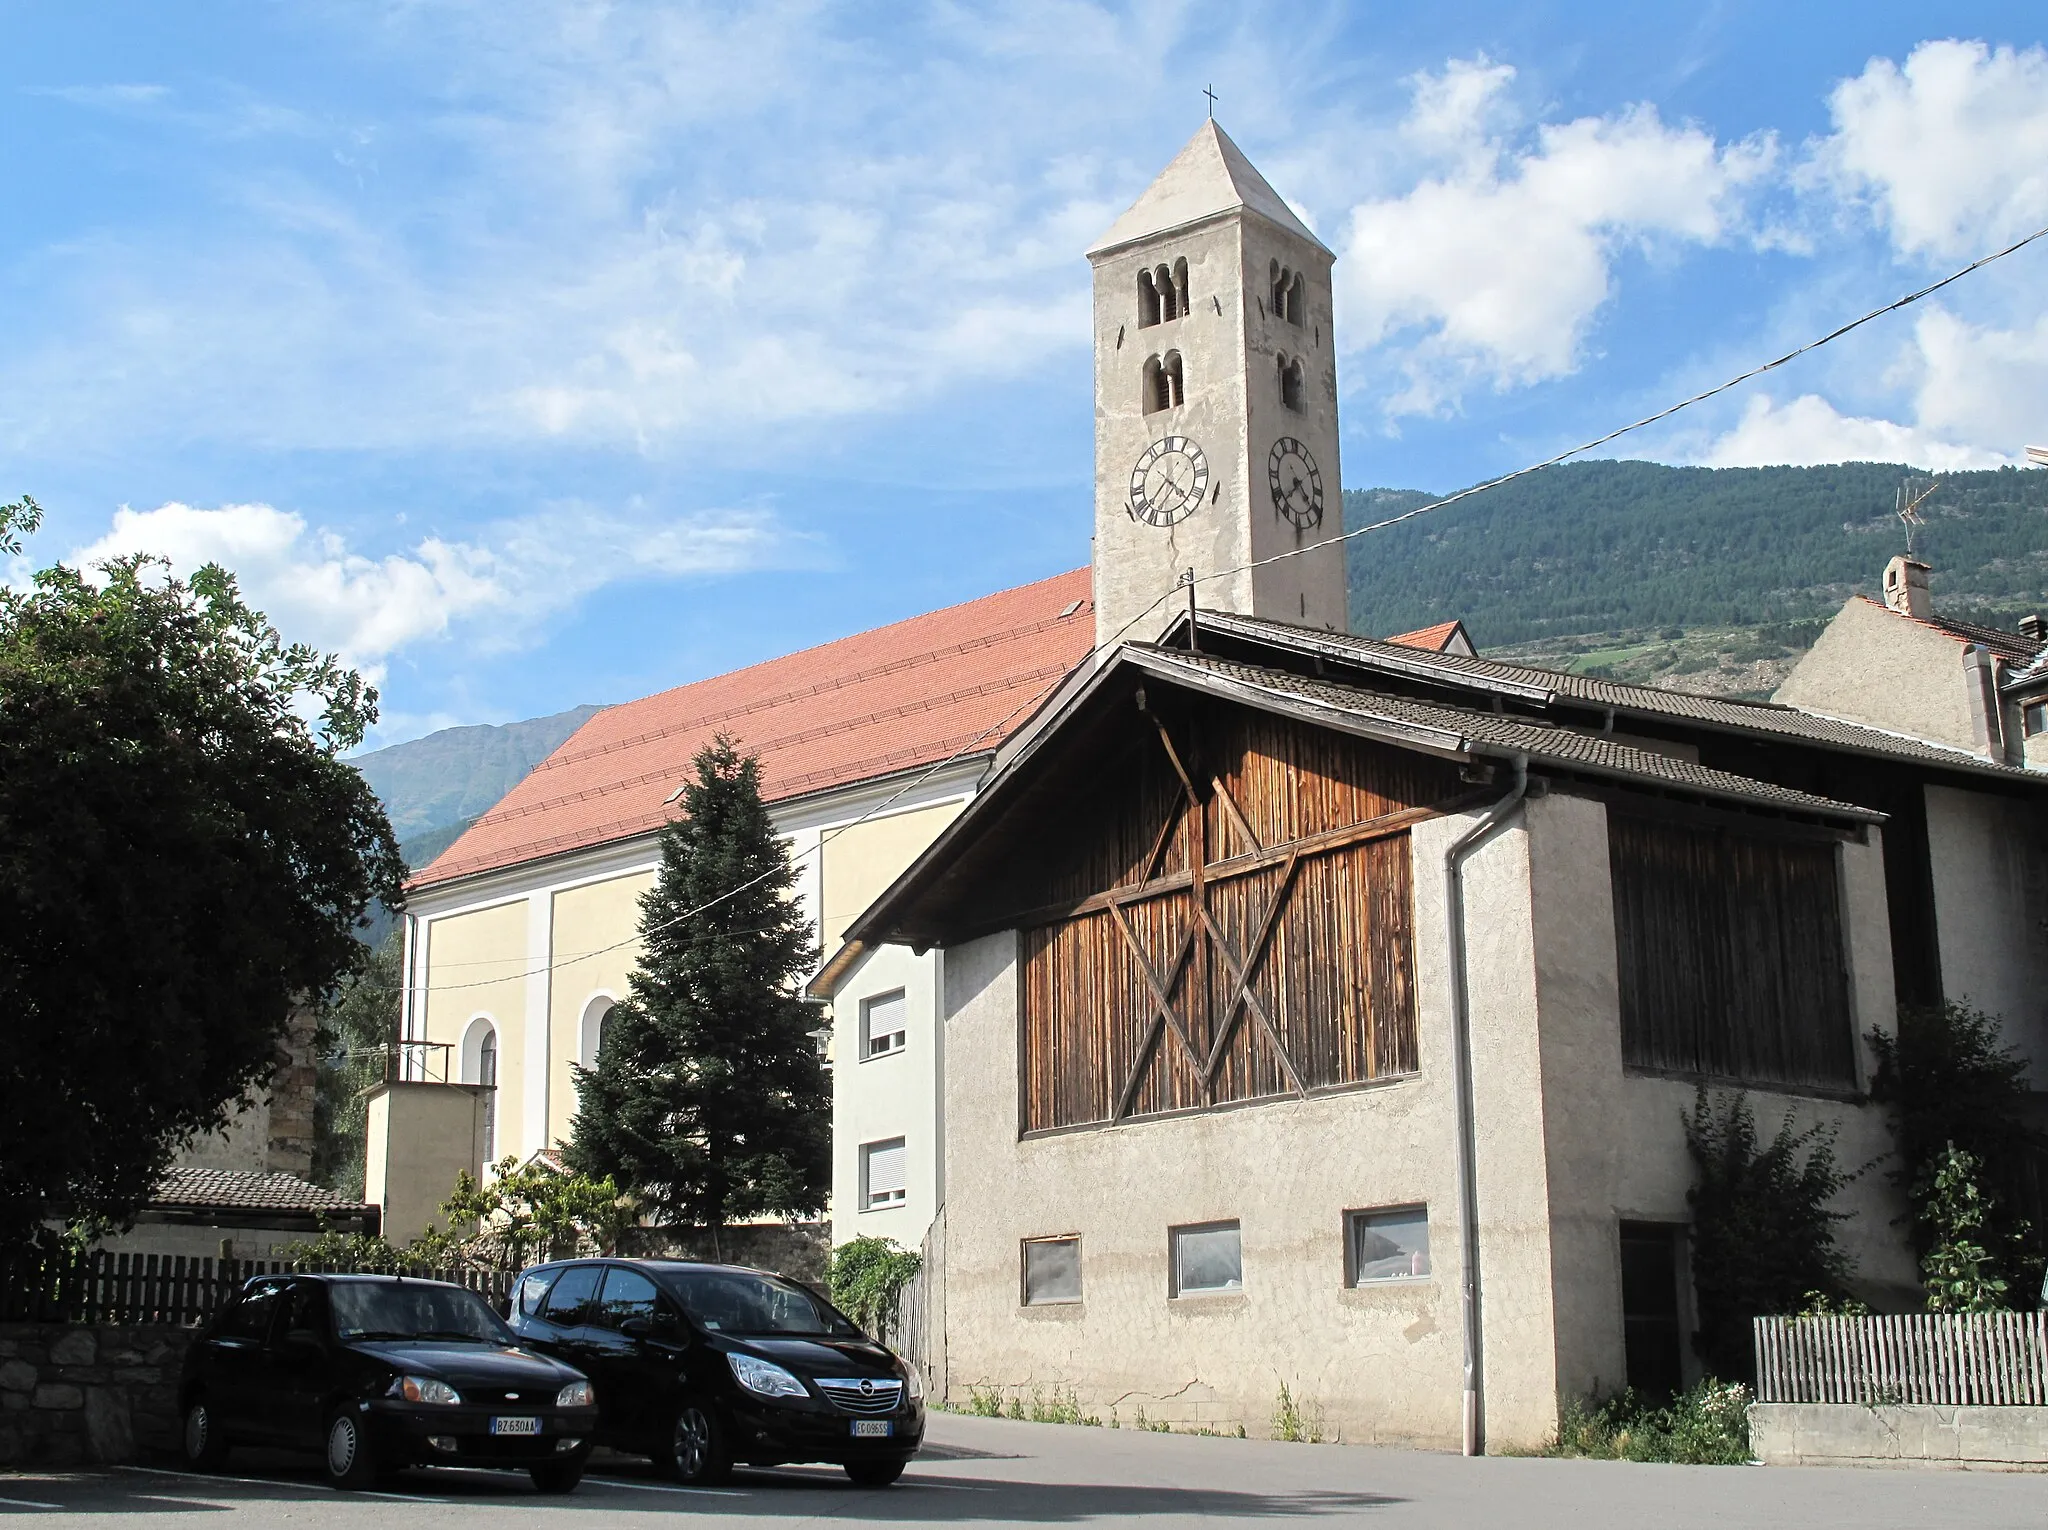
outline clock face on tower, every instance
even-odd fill
[[[1282,438],[1274,446],[1269,456],[1269,485],[1275,509],[1297,527],[1306,529],[1321,524],[1324,508],[1324,491],[1318,468],[1307,447],[1294,438]]]
[[[1168,436],[1149,445],[1134,465],[1130,481],[1128,507],[1133,518],[1154,526],[1168,526],[1181,521],[1198,508],[1209,484],[1209,470],[1203,451],[1190,439],[1183,436]]]

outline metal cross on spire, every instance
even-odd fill
[[[1208,102],[1208,117],[1213,121],[1214,113],[1214,106],[1218,98],[1211,85],[1205,85],[1204,94]]]

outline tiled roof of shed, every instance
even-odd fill
[[[1497,691],[1538,701],[1562,700],[1643,717],[1666,717],[1725,730],[1847,749],[1861,753],[2042,784],[2042,773],[1992,763],[1968,752],[1778,704],[1664,689],[1483,658],[1421,651],[1382,641],[1264,619],[1203,611],[1199,619],[1203,632],[1214,630],[1311,654],[1320,652],[1340,661],[1453,689],[1489,695]]]
[[[362,1203],[288,1173],[175,1167],[167,1171],[150,1202],[151,1206],[224,1210],[314,1212],[363,1210]]]
[[[991,752],[1032,714],[1033,704],[1088,654],[1094,640],[1090,573],[1084,568],[609,708],[593,717],[411,881],[417,889],[547,856],[622,840],[657,829],[674,814],[666,800],[682,782],[697,751],[717,733],[729,733],[760,760],[763,798],[782,801],[930,765],[961,751]]]
[[[1431,626],[1390,636],[1383,641],[1391,644],[1434,652],[1442,652],[1446,644],[1460,628],[1461,623],[1457,618]]]
[[[1145,648],[1149,668],[1211,676],[1248,691],[1303,701],[1356,719],[1385,722],[1394,729],[1431,734],[1464,749],[1477,744],[1485,753],[1526,752],[1534,763],[1631,780],[1642,784],[1826,816],[1878,822],[1885,816],[1861,807],[1698,764],[1542,720],[1391,696],[1344,684],[1185,651]]]

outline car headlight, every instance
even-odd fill
[[[735,1378],[748,1390],[765,1397],[787,1396],[804,1397],[808,1395],[803,1383],[790,1371],[774,1363],[746,1354],[728,1351],[726,1358]]]
[[[906,1396],[912,1401],[921,1401],[925,1395],[924,1385],[918,1368],[912,1363],[904,1362]]]
[[[387,1394],[410,1402],[443,1405],[458,1405],[463,1401],[457,1390],[445,1382],[435,1378],[411,1375],[403,1375],[393,1382]]]
[[[567,1384],[560,1389],[555,1400],[555,1406],[565,1408],[593,1406],[595,1401],[594,1390],[590,1382],[586,1380],[579,1380]]]

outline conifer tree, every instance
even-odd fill
[[[795,873],[760,797],[758,764],[722,734],[698,753],[681,800],[682,817],[663,829],[658,883],[641,900],[642,959],[630,982],[630,998],[611,1011],[595,1068],[576,1068],[579,1105],[566,1155],[571,1168],[595,1178],[610,1176],[661,1223],[710,1229],[753,1215],[815,1213],[825,1203],[830,1169],[829,1086],[815,1043],[816,1011],[796,997],[795,986],[816,958],[811,926],[789,896]]]

